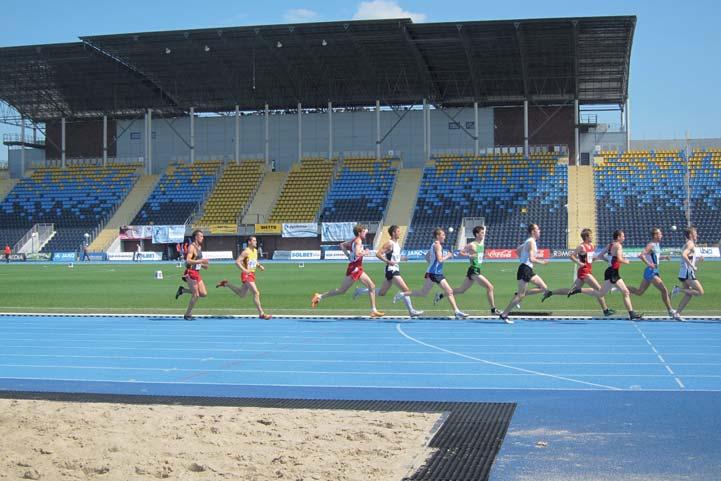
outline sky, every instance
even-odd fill
[[[91,0],[37,0],[33,2],[16,2],[2,10],[3,21],[0,30],[0,47],[78,41],[78,36],[151,31],[361,19],[410,17],[415,22],[434,22],[589,16],[636,15],[637,23],[632,49],[629,89],[632,139],[681,139],[688,135],[693,138],[721,138],[721,3],[717,0],[689,0],[685,2],[665,0],[606,0],[594,2],[555,0],[537,1],[504,0],[366,0],[321,1],[317,0],[266,0],[262,2],[243,0],[210,0],[190,2],[183,0],[125,0],[118,2]],[[19,129],[0,125],[0,133],[18,133]],[[3,145],[0,149],[0,162],[8,158]]]

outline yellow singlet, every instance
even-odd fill
[[[245,258],[243,262],[244,262],[244,267],[251,272],[255,272],[256,271],[258,255],[256,249],[247,248],[248,254]]]

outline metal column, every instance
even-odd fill
[[[580,144],[579,129],[579,102],[577,98],[574,101],[574,161],[575,159],[574,165],[579,165],[580,154],[579,153]]]
[[[333,132],[332,109],[332,102],[328,101],[328,119],[329,125],[328,123],[329,128],[328,139],[328,158],[330,161],[333,157]]]
[[[528,110],[528,100],[524,100],[524,118],[523,123],[524,135],[523,133],[524,139],[524,157],[527,158],[529,157],[529,133]]]
[[[431,113],[430,104],[427,104],[427,114],[426,112],[427,121],[426,126],[427,124],[427,149],[428,157],[426,160],[430,159],[431,153],[432,144],[431,141]]]
[[[148,114],[147,110],[144,115],[144,136],[143,134],[144,142],[144,152],[143,156],[144,162],[144,166],[146,175],[150,174],[148,167],[148,155],[149,143]]]
[[[189,116],[190,124],[190,162],[191,164],[195,162],[195,121],[194,123],[195,112],[194,107],[190,107],[190,118]]]
[[[376,110],[375,108],[376,116],[376,160],[380,160],[381,141],[380,128],[381,130],[380,117],[380,100],[377,99],[376,102]]]
[[[20,164],[21,168],[20,175],[21,179],[24,175],[25,169],[25,119],[24,115],[21,115],[21,129],[20,140],[21,146],[20,159]]]
[[[264,138],[264,145],[265,149],[264,154],[264,159],[267,165],[269,162],[269,107],[266,102],[264,110],[265,114]]]
[[[423,120],[423,160],[424,164],[429,160],[428,143],[427,112],[427,102],[425,98],[423,100],[423,112],[422,116]]]
[[[630,99],[627,98],[624,112],[625,116],[626,132],[626,150],[629,151],[631,150],[631,140],[630,117]]]
[[[108,145],[107,143],[108,139],[107,130],[108,128],[107,115],[103,115],[103,166],[107,166],[108,149]]]
[[[152,174],[152,109],[148,109],[148,123],[147,121],[148,129],[148,154],[147,158],[148,166],[148,174]]]
[[[302,106],[299,101],[297,106],[298,120],[298,160],[302,159]]]
[[[474,101],[474,134],[475,138],[474,143],[474,155],[478,157],[480,152],[479,139],[479,124],[478,107],[478,103]]]
[[[61,119],[61,167],[64,168],[66,161],[66,122],[64,116]]]
[[[239,105],[235,105],[235,138],[234,136],[235,141],[235,160],[238,165],[240,164],[240,116]]]

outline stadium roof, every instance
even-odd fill
[[[0,48],[0,98],[35,120],[67,118],[94,118],[106,114],[118,117],[139,116],[146,107],[165,115],[186,115],[191,106],[199,112],[230,111],[238,104],[242,110],[259,110],[268,102],[271,109],[293,109],[300,101],[304,108],[324,108],[329,100],[337,107],[369,106],[379,99],[387,105],[418,104],[425,98],[438,105],[467,105],[475,101],[487,106],[517,104],[526,99],[537,104],[559,104],[577,99],[585,104],[624,103],[627,97],[631,47],[637,17],[631,16],[457,22],[415,24],[409,19],[354,21],[153,32],[83,37],[75,43]]]

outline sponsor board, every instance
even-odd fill
[[[89,252],[88,254],[88,258],[92,261],[105,261],[106,259],[106,254],[102,252]]]
[[[326,250],[324,255],[324,259],[329,260],[348,260],[347,256],[340,250]]]
[[[298,251],[290,251],[290,260],[321,260],[321,250],[300,250]]]
[[[54,252],[52,258],[53,262],[72,262],[76,260],[76,253],[74,252]]]
[[[124,226],[120,227],[119,231],[119,235],[121,240],[148,239],[152,237],[152,226],[148,225],[143,226]]]
[[[255,234],[282,234],[282,224],[255,224]]]
[[[318,237],[318,225],[315,223],[299,223],[285,224],[282,224],[282,238],[293,238]]]
[[[511,249],[486,249],[484,257],[486,259],[518,259],[519,257],[517,252],[515,248]],[[547,259],[552,257],[552,253],[550,249],[545,248],[543,249],[538,249],[536,255],[538,258]]]
[[[9,256],[9,260],[12,261],[18,262],[22,262],[26,261],[26,255],[21,253],[22,254],[10,254]]]
[[[116,253],[108,253],[106,258],[110,261],[126,261],[133,260],[134,256],[134,253],[128,252],[120,252]]]
[[[29,261],[35,262],[40,261],[47,261],[51,260],[52,256],[51,254],[47,253],[36,253],[32,254],[27,254],[26,256],[26,260]]]
[[[486,249],[484,255],[484,259],[519,259],[517,254],[516,249]]]
[[[567,258],[571,255],[570,254],[574,252],[574,250],[564,249],[555,249],[553,250],[552,251],[552,257],[555,258]]]
[[[721,257],[721,255],[719,247],[697,247],[696,249],[699,254],[704,257],[715,258]]]
[[[223,260],[234,259],[232,251],[203,251],[203,258],[211,260]]]
[[[356,224],[353,222],[340,222],[336,223],[321,223],[321,242],[341,242],[354,237],[353,229]]]
[[[156,244],[184,242],[185,233],[185,225],[157,225],[152,227],[152,243]]]
[[[290,256],[291,252],[290,251],[282,250],[275,250],[273,254],[273,260],[290,260]]]

